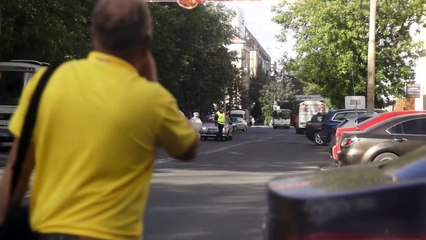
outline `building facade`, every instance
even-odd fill
[[[255,37],[245,25],[245,17],[244,13],[240,8],[235,8],[236,16],[232,23],[237,32],[228,48],[230,51],[234,51],[237,55],[237,59],[234,63],[237,68],[241,70],[244,85],[247,90],[250,86],[250,76],[257,76],[257,72],[259,65],[268,76],[271,72],[271,57],[258,41]]]

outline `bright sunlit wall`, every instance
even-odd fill
[[[426,57],[422,57],[417,61],[416,72],[416,83],[421,84],[422,92],[421,96],[420,98],[416,98],[415,103],[415,109],[418,110],[426,110],[426,61]],[[421,30],[420,36],[420,40],[423,41],[423,46],[426,51],[426,27]]]

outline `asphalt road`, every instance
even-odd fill
[[[327,147],[315,145],[303,135],[296,135],[294,129],[274,129],[267,127],[253,127],[248,131],[235,134],[232,141],[223,142],[209,141],[202,141],[199,155],[196,160],[190,163],[182,163],[167,157],[163,152],[159,153],[155,167],[149,199],[145,215],[145,240],[190,240],[194,239],[211,240],[257,240],[262,239],[262,226],[267,209],[266,188],[267,181],[275,176],[291,172],[317,171],[330,168],[332,164],[327,152]]]
[[[157,155],[147,207],[144,217],[145,225],[144,240],[258,240],[262,239],[262,226],[267,209],[266,186],[269,179],[279,175],[288,173],[323,170],[332,167],[332,162],[328,156],[327,147],[315,145],[303,135],[296,135],[294,129],[273,129],[269,127],[252,127],[246,132],[239,132],[235,133],[232,141],[219,142],[214,140],[202,141],[198,157],[193,162],[187,163],[178,162],[160,150]],[[3,151],[0,155],[0,176],[7,153]]]

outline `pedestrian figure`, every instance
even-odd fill
[[[199,113],[194,111],[193,116],[190,120],[190,121],[192,125],[196,130],[198,133],[202,127],[202,122],[200,118],[199,117]]]
[[[42,95],[32,139],[25,162],[23,178],[21,182],[27,183],[33,166],[35,166],[30,206],[31,227],[38,239],[141,239],[143,231],[143,216],[148,194],[149,185],[155,158],[156,147],[160,145],[171,155],[179,160],[188,161],[194,159],[199,141],[193,126],[180,114],[175,97],[157,82],[156,66],[150,50],[152,38],[152,21],[146,2],[138,0],[99,0],[93,11],[91,19],[91,35],[94,48],[85,59],[67,61],[57,68],[51,77]],[[9,128],[16,138],[10,153],[1,185],[0,204],[0,225],[4,218],[7,206],[16,202],[11,203],[8,189],[13,174],[11,170],[27,107],[34,89],[44,71],[40,70],[29,82],[25,88],[16,111],[11,120]],[[25,193],[27,184],[20,184],[20,192]]]
[[[215,118],[218,128],[218,132],[216,138],[216,140],[218,140],[222,141],[223,139],[223,130],[225,122],[225,115],[222,108],[218,108],[220,109],[215,113]]]

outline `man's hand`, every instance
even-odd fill
[[[152,52],[148,52],[142,64],[143,65],[139,67],[139,74],[144,77],[150,81],[157,81],[157,70],[155,61],[151,53]]]
[[[197,156],[197,152],[199,145],[199,141],[200,141],[198,136],[197,136],[192,144],[187,151],[186,151],[182,154],[178,155],[174,155],[173,157],[179,160],[187,162],[192,160]]]

